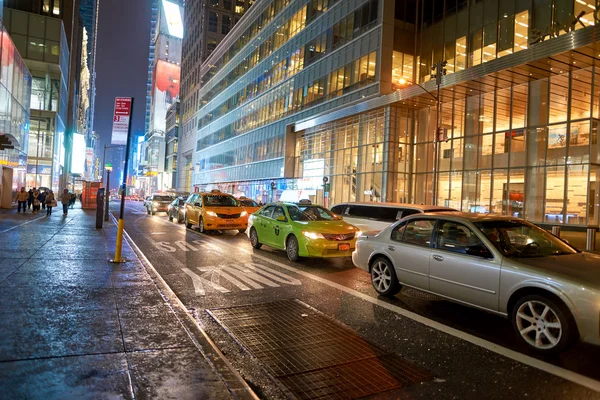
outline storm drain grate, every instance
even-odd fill
[[[434,377],[428,372],[393,354],[387,353],[367,341],[351,330],[339,324],[297,300],[286,300],[275,302],[208,310],[209,314],[244,348],[258,359],[274,377],[278,379],[299,399],[330,398],[358,398],[402,387],[411,384],[430,380]]]
[[[409,288],[403,288],[401,291],[401,295],[413,298],[415,299],[431,301],[440,301],[444,299],[440,297],[435,295],[415,289]]]

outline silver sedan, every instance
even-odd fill
[[[517,218],[455,212],[440,214],[423,214],[410,216],[373,235],[367,234],[359,238],[352,257],[354,265],[369,272],[375,289],[380,295],[393,296],[404,285],[435,294],[450,300],[510,318],[517,335],[527,346],[541,352],[557,352],[566,348],[578,339],[600,346],[600,256],[581,252],[544,230],[526,221]]]

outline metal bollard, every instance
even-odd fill
[[[586,238],[586,251],[595,251],[596,237],[597,228],[589,228],[587,229]]]
[[[557,237],[560,237],[561,229],[561,227],[559,226],[553,226],[552,229],[552,234]]]

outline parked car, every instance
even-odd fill
[[[245,232],[248,224],[248,214],[236,199],[231,195],[215,190],[210,192],[196,193],[191,194],[186,201],[185,222],[187,228],[191,228],[194,225],[198,225],[200,232],[213,231],[237,230],[241,233]]]
[[[245,197],[241,197],[238,200],[243,208],[246,210],[248,214],[252,214],[259,210],[261,207],[257,202],[249,198]]]
[[[524,220],[516,218],[456,212],[452,213],[413,215],[392,225],[375,235],[365,235],[359,238],[353,257],[354,265],[369,272],[375,289],[380,295],[391,296],[397,293],[403,285],[434,294],[456,302],[504,316],[511,320],[518,338],[527,346],[540,352],[557,352],[569,347],[577,338],[600,346],[600,256],[581,252],[548,232]]]
[[[174,217],[178,223],[183,223],[185,214],[185,203],[186,197],[181,196],[172,201],[168,208],[167,213],[169,221],[173,221]]]
[[[297,203],[289,203],[281,202],[268,204],[254,214],[250,215],[248,224],[249,228],[248,233],[252,246],[258,250],[264,244],[277,249],[285,250],[289,259],[295,261],[302,257],[339,257],[350,256],[355,247],[356,238],[360,233],[359,229],[347,223],[324,207],[313,205],[308,201]]]
[[[154,194],[149,201],[147,201],[146,207],[148,214],[154,215],[157,212],[167,212],[169,204],[173,201],[173,197],[166,195]]]
[[[331,211],[337,215],[341,216],[349,223],[357,227],[363,232],[379,231],[387,227],[391,224],[409,215],[418,214],[428,212],[437,212],[458,211],[449,207],[426,205],[420,205],[382,202],[366,202],[364,203],[340,203],[331,208]]]

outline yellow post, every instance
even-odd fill
[[[123,219],[119,219],[118,222],[118,226],[116,242],[116,247],[115,256],[113,262],[117,263],[121,262],[122,242],[123,239],[124,221]]]

